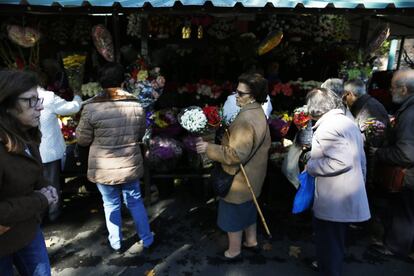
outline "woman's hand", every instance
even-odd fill
[[[6,226],[0,225],[0,235],[4,234],[6,232],[11,228]]]
[[[204,142],[204,141],[200,136],[197,140],[196,145],[196,149],[197,153],[202,154],[200,153],[205,153],[207,151],[208,143],[209,142]]]

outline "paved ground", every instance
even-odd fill
[[[310,215],[293,216],[289,214],[292,193],[282,189],[266,189],[262,200],[265,212],[273,237],[270,241],[264,237],[262,228],[258,229],[261,243],[270,244],[271,250],[264,250],[259,254],[245,252],[243,262],[228,264],[220,260],[217,254],[222,253],[226,247],[226,236],[216,226],[216,203],[200,192],[203,190],[200,183],[182,182],[174,188],[174,193],[168,197],[156,201],[148,208],[152,229],[156,234],[157,245],[151,254],[130,255],[127,251],[121,255],[114,253],[108,248],[101,200],[97,192],[85,193],[65,193],[64,215],[54,223],[45,223],[44,230],[54,275],[208,275],[318,275],[311,269],[310,264],[313,259],[313,247]],[[414,264],[393,258],[384,258],[368,251],[369,237],[365,225],[350,230],[345,264],[344,275],[393,275],[397,276],[414,275]],[[137,241],[133,224],[126,209],[124,216],[124,244],[128,248]]]

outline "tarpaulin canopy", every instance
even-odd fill
[[[139,8],[149,4],[153,7],[160,8],[172,7],[178,2],[185,6],[202,6],[209,2],[215,7],[233,7],[237,4],[246,7],[253,7],[257,8],[264,7],[267,5],[272,5],[276,8],[293,8],[297,7],[312,8],[335,8],[348,9],[359,8],[374,9],[397,8],[414,8],[414,0],[336,0],[304,0],[300,1],[294,0],[241,0],[237,1],[231,0],[159,0],[152,1],[144,0],[120,0],[116,1],[108,0],[91,0],[87,1],[77,0],[28,0],[24,1],[18,0],[0,0],[0,4],[16,5],[23,4],[27,4],[37,6],[49,6],[57,4],[63,7],[77,7],[90,4],[88,5],[99,7],[110,7],[114,5],[119,5],[125,8]]]

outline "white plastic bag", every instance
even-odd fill
[[[294,142],[290,147],[288,152],[282,164],[282,169],[281,167],[282,172],[295,188],[298,189],[300,183],[298,177],[300,173],[299,168],[299,159],[302,152],[302,146],[298,145]]]

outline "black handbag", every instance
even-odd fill
[[[216,195],[221,197],[225,197],[228,193],[231,187],[234,178],[240,170],[239,170],[233,175],[229,174],[223,170],[221,163],[217,162],[214,162],[214,165],[211,171],[210,183]]]
[[[82,175],[87,173],[89,147],[82,147],[76,144],[71,144],[66,146],[66,151],[63,159],[62,160],[62,174],[73,175]]]
[[[233,175],[228,173],[224,171],[220,162],[214,162],[214,163],[213,167],[211,171],[211,175],[209,180],[211,187],[212,185],[213,190],[217,196],[224,197],[227,195],[230,190],[234,177],[239,173],[240,169]],[[267,133],[267,129],[265,133],[265,134],[260,144],[250,156],[248,160],[246,161],[244,165],[246,165],[255,154],[259,148],[260,148],[264,141]]]

